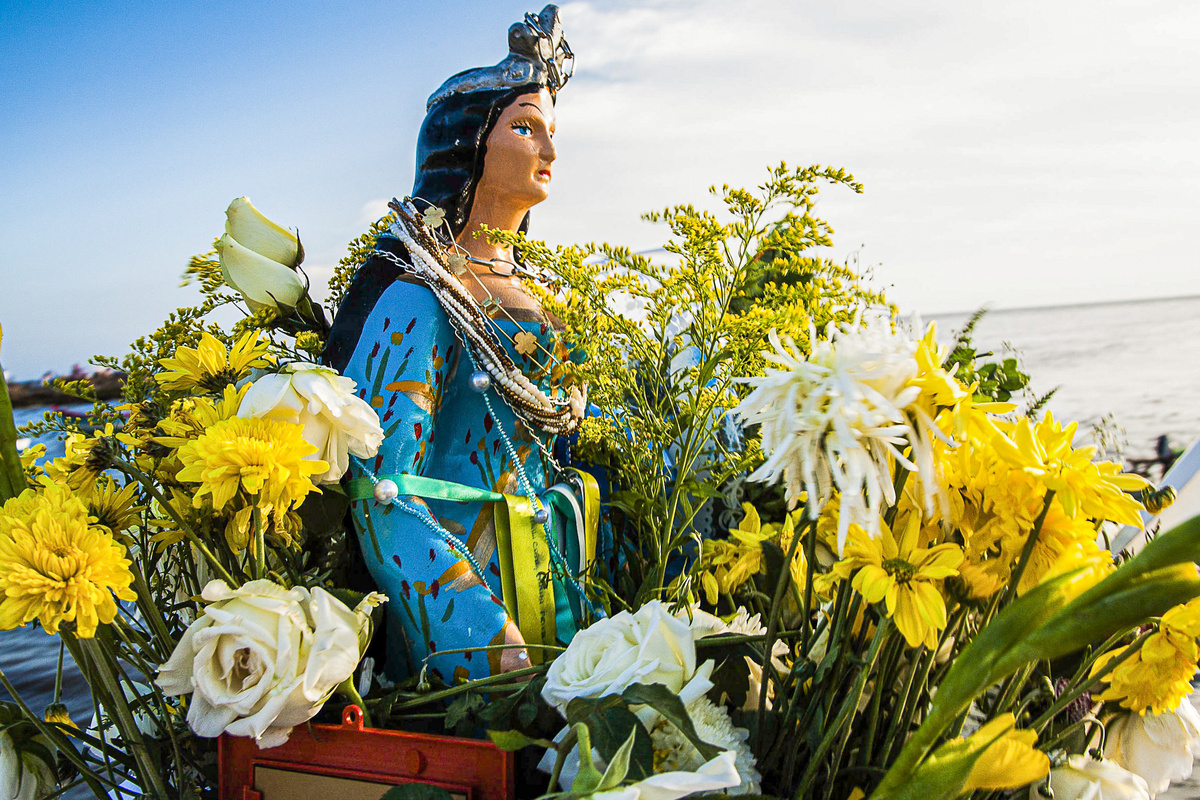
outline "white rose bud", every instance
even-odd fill
[[[1110,759],[1098,760],[1085,755],[1070,755],[1065,763],[1051,770],[1049,781],[1055,800],[1151,800],[1151,794],[1146,781],[1139,776],[1123,768]],[[1030,785],[1029,800],[1045,800],[1040,793],[1040,787],[1046,784],[1043,780]]]
[[[1194,759],[1200,755],[1200,715],[1188,697],[1176,709],[1160,714],[1129,714],[1112,723],[1107,733],[1105,751],[1106,757],[1144,779],[1153,793],[1165,791],[1171,783],[1186,780],[1193,773]]]
[[[376,455],[384,436],[376,411],[355,394],[356,382],[330,369],[314,364],[295,362],[285,366],[283,372],[267,374],[255,381],[247,391],[238,409],[238,416],[244,418],[263,418],[300,424],[306,441],[318,449],[306,458],[325,461],[329,466],[328,472],[312,478],[317,483],[337,483],[348,469],[348,454],[367,459]]]
[[[240,197],[231,202],[226,212],[225,232],[244,247],[287,267],[296,267],[302,259],[303,253],[297,234],[283,228],[263,216],[250,202],[246,197]]]
[[[254,580],[235,590],[218,579],[206,585],[201,595],[209,604],[184,634],[167,663],[160,668],[156,682],[168,696],[193,694],[186,719],[197,736],[214,737],[226,732],[232,735],[254,737],[261,749],[285,743],[293,727],[313,718],[340,683],[352,676],[370,634],[370,609],[387,599],[378,593],[368,596],[352,611],[323,589],[285,589],[267,580]]]
[[[634,614],[625,611],[597,622],[576,634],[565,652],[558,656],[550,667],[542,694],[545,700],[565,714],[566,705],[576,697],[596,698],[619,693],[632,684],[663,684],[686,704],[713,687],[708,679],[713,667],[711,660],[697,668],[693,633],[687,623],[672,616],[662,602],[656,600],[645,605]]]
[[[303,251],[297,235],[284,229],[262,216],[245,197],[233,200],[226,212],[225,234],[216,245],[225,283],[245,296],[253,311],[265,307],[296,306],[308,288],[294,267],[303,259]]]

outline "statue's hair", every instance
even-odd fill
[[[411,196],[419,202],[424,201],[446,211],[445,219],[456,237],[468,222],[476,187],[483,173],[486,154],[486,142],[500,115],[519,96],[539,91],[542,87],[536,83],[514,88],[481,90],[454,94],[439,101],[430,108],[420,129],[416,152],[416,174]],[[528,214],[520,227],[523,231],[528,225]]]

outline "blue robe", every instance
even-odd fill
[[[552,466],[532,437],[539,436],[548,450],[554,446],[543,431],[529,431],[494,390],[487,393],[491,408],[469,382],[475,367],[432,291],[382,259],[374,258],[365,264],[342,305],[326,353],[327,360],[357,383],[359,395],[378,410],[386,438],[377,456],[364,466],[377,476],[408,473],[502,493],[526,495],[517,466],[502,438],[507,438],[533,491],[541,494],[553,476]],[[411,674],[426,664],[448,684],[498,673],[501,650],[443,654],[438,651],[502,644],[509,617],[503,602],[493,503],[465,503],[404,497],[409,506],[425,505],[442,532],[432,529],[428,518],[370,500],[354,501],[352,511],[366,565],[379,589],[390,598],[386,608],[389,677]],[[561,379],[566,352],[549,320],[538,312],[513,312],[518,321],[494,320],[512,360],[534,383],[550,393]],[[531,332],[542,346],[530,356],[514,352],[508,341],[520,330]],[[574,519],[554,513],[550,525],[552,538],[575,536]],[[443,537],[448,533],[473,555],[482,575]],[[379,245],[401,255],[405,251],[395,240],[381,239]],[[580,609],[578,598],[558,615]],[[355,465],[350,478],[365,474]]]

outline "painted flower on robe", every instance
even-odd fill
[[[708,679],[715,664],[710,660],[697,667],[694,637],[689,625],[669,613],[666,604],[655,599],[634,613],[624,611],[596,622],[575,635],[567,649],[554,660],[548,672],[542,695],[546,702],[563,713],[571,700],[579,697],[596,698],[619,693],[632,684],[662,684],[687,702],[706,693],[713,685]]]
[[[232,201],[226,212],[225,235],[215,244],[226,284],[243,295],[253,312],[263,308],[295,307],[308,287],[294,268],[303,260],[303,250],[297,235],[266,219],[244,196]]]
[[[307,459],[326,462],[327,470],[313,478],[319,484],[337,483],[348,469],[350,455],[368,459],[376,454],[383,440],[383,433],[376,411],[355,393],[356,383],[330,369],[314,364],[295,362],[284,366],[281,372],[267,374],[255,381],[246,392],[238,409],[238,417],[257,418],[295,423],[303,427],[303,438],[317,449]]]
[[[1200,633],[1200,598],[1168,610],[1162,617],[1157,631],[1147,638],[1138,652],[1117,666],[1107,677],[1108,687],[1097,696],[1100,700],[1118,702],[1121,706],[1139,714],[1151,713],[1160,714],[1177,708],[1191,692],[1191,681],[1195,674],[1200,655],[1196,640]],[[1121,651],[1115,650],[1098,658],[1092,672],[1100,670]]]
[[[256,580],[234,589],[218,579],[205,586],[201,596],[208,604],[195,622],[186,630],[167,663],[160,667],[156,683],[167,696],[192,694],[186,721],[198,736],[215,737],[225,732],[232,735],[253,737],[261,749],[285,743],[293,727],[314,717],[338,685],[353,674],[370,639],[370,611],[387,598],[377,593],[366,596],[353,611],[320,587],[286,589],[268,580]]]
[[[1200,715],[1189,696],[1174,709],[1160,714],[1128,714],[1120,717],[1109,725],[1105,741],[1105,757],[1145,779],[1152,794],[1165,791],[1171,783],[1185,780],[1192,775],[1195,757],[1200,757]]]
[[[38,619],[47,632],[54,635],[65,621],[74,623],[76,637],[93,638],[98,625],[112,623],[118,609],[114,599],[135,600],[137,595],[130,589],[133,578],[125,549],[106,529],[89,524],[86,506],[63,485],[51,485],[38,492],[30,488],[0,507],[0,630],[8,630]]]
[[[258,506],[281,514],[299,504],[309,492],[317,491],[310,476],[323,473],[329,468],[325,462],[306,458],[315,451],[315,447],[304,440],[302,428],[297,424],[272,420],[235,418],[216,422],[197,439],[188,442],[177,451],[183,467],[176,477],[178,481],[199,484],[192,504],[201,508],[207,495],[214,509],[220,511],[241,491],[256,498]]]
[[[155,379],[166,391],[204,393],[221,391],[225,387],[246,377],[252,368],[268,366],[267,353],[268,342],[259,340],[258,330],[244,334],[228,349],[210,333],[203,332],[197,347],[178,347],[173,357],[162,359],[159,363],[166,371],[155,374]]]
[[[850,523],[857,523],[875,537],[882,506],[896,503],[892,474],[893,461],[914,472],[934,470],[933,440],[944,437],[926,411],[916,405],[923,398],[931,410],[938,405],[950,376],[936,380],[918,363],[916,343],[884,317],[872,317],[862,326],[835,330],[830,341],[820,340],[811,329],[812,354],[805,359],[790,338],[785,344],[773,330],[770,335],[772,350],[763,355],[770,364],[763,376],[745,379],[754,389],[734,411],[749,423],[759,423],[765,462],[749,478],[772,483],[784,479],[788,500],[794,505],[806,490],[808,515],[814,520],[836,488],[840,493],[838,549],[843,550]],[[931,478],[923,484],[928,507],[940,490],[940,481]],[[940,366],[939,356],[924,349],[926,367]],[[910,458],[901,451],[911,447]]]
[[[937,649],[939,636],[947,623],[947,610],[938,582],[955,575],[964,555],[956,544],[944,543],[927,548],[919,547],[920,516],[913,511],[898,521],[899,539],[895,537],[886,523],[880,522],[881,536],[876,539],[870,539],[860,527],[854,525],[844,559],[833,567],[845,578],[855,569],[852,586],[870,603],[885,602],[887,612],[911,648],[923,644],[931,649]]]
[[[2,731],[0,735],[0,797],[4,800],[38,800],[54,790],[57,784],[54,772],[44,759],[31,752],[19,752],[9,731]]]
[[[1068,757],[1065,763],[1051,770],[1049,782],[1055,800],[1152,800],[1147,781],[1107,759],[1098,760],[1086,755],[1075,754]],[[1040,793],[1042,782],[1030,786],[1029,800],[1047,800]]]

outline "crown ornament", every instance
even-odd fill
[[[557,5],[549,4],[538,14],[526,13],[522,22],[513,23],[508,32],[509,55],[494,66],[471,69],[451,77],[428,98],[427,111],[437,104],[454,95],[489,89],[505,89],[534,84],[546,87],[553,94],[563,87],[573,72],[574,56],[563,34]]]

